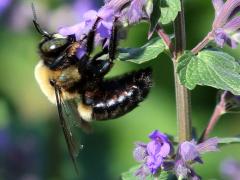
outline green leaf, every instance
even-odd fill
[[[184,54],[179,58],[177,70],[181,83],[191,90],[195,88],[196,85],[203,85],[210,86],[215,88],[229,91],[236,95],[240,95],[240,76],[239,71],[240,67],[239,63],[235,59],[235,58],[226,53],[217,51],[204,50],[199,53],[196,57],[189,51]]]
[[[151,12],[150,19],[150,25],[149,34],[153,34],[153,33],[155,30],[161,15],[161,11],[160,6],[161,0],[152,0],[151,2],[153,5],[152,14]]]
[[[121,180],[139,180],[139,177],[135,176],[135,172],[141,167],[141,165],[137,165],[137,166],[132,167],[130,170],[124,173],[122,173],[121,178]],[[145,180],[167,180],[169,175],[169,173],[165,171],[162,171],[158,177],[156,177],[150,174],[150,175],[145,178]]]
[[[162,24],[167,24],[175,20],[176,17],[179,11],[181,11],[181,5],[180,0],[162,0],[161,7],[161,14],[160,21],[158,21]]]
[[[133,62],[139,64],[149,61],[156,58],[156,57],[166,49],[166,47],[162,39],[161,39],[157,37],[152,39],[147,43],[143,46],[139,48],[120,48],[119,51],[118,59],[122,61],[128,61]]]
[[[224,145],[231,144],[240,143],[240,137],[229,137],[227,138],[217,138],[219,139],[219,143],[220,145]]]

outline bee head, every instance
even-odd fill
[[[50,33],[42,28],[41,27],[38,23],[37,21],[37,17],[34,5],[32,2],[33,22],[34,26],[37,31],[43,38],[39,45],[39,52],[43,59],[45,64],[51,68],[54,69],[58,68],[64,64],[65,63],[66,65],[66,55],[68,47],[76,40],[74,35],[70,35],[66,37],[63,36],[59,34],[54,33]]]
[[[65,55],[67,52],[68,47],[75,41],[75,37],[74,35],[70,35],[66,37],[59,34],[54,33],[50,33],[40,27],[40,25],[35,21],[37,20],[33,20],[33,23],[37,31],[43,38],[39,45],[39,51],[45,62],[49,67],[54,68],[58,66],[63,63]]]

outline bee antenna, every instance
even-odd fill
[[[43,36],[48,38],[52,37],[51,36],[47,31],[43,30],[37,22],[37,16],[34,4],[35,3],[31,3],[31,5],[33,16],[33,23],[35,27],[38,32],[39,33]]]

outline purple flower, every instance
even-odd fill
[[[132,24],[139,22],[142,18],[146,16],[146,13],[144,11],[144,7],[146,3],[146,0],[133,0],[130,5],[129,9],[126,15],[129,23]]]
[[[86,12],[83,16],[83,22],[80,22],[80,23],[73,26],[60,28],[58,32],[62,35],[64,35],[65,36],[74,34],[75,35],[77,40],[81,40],[81,39],[84,35],[88,34],[91,29],[93,29],[94,24],[97,23],[96,31],[96,35],[99,35],[102,39],[106,38],[110,38],[111,34],[112,24],[113,26],[114,17],[113,10],[112,10],[108,8],[103,8],[98,11],[98,12],[94,10],[90,10]],[[96,19],[101,18],[98,20]]]
[[[77,19],[79,20],[77,21],[82,20],[83,14],[89,10],[94,8],[95,6],[94,7],[94,2],[91,0],[76,0],[73,4],[73,8],[76,18]]]
[[[240,17],[236,15],[239,12],[240,8],[240,0],[227,0],[224,4],[224,0],[212,0],[214,8],[215,8],[215,18],[212,27],[212,32],[216,43],[221,47],[226,43],[232,48],[236,48],[238,44],[240,41]]]
[[[136,143],[136,148],[135,148],[133,153],[135,160],[143,164],[138,170],[136,174],[146,175],[145,170],[147,168],[150,174],[156,174],[161,168],[164,162],[171,153],[172,151],[172,145],[165,134],[162,133],[157,130],[155,130],[148,136],[151,140],[148,144],[142,143]],[[144,173],[142,172],[144,169]]]
[[[226,159],[228,160],[224,160],[221,164],[221,168],[220,166],[221,173],[223,177],[228,179],[231,180],[239,180],[240,174],[240,162],[233,159]]]
[[[197,144],[194,140],[190,141],[186,141],[180,144],[176,158],[174,170],[176,174],[178,177],[187,178],[198,179],[200,178],[194,171],[191,166],[192,164],[196,162],[200,163],[204,163],[203,162],[201,159],[200,155],[205,153],[207,152],[218,151],[217,145],[218,143],[218,139],[216,138],[211,138],[199,144]]]
[[[59,28],[58,33],[64,36],[66,36],[70,35],[75,34],[76,39],[79,40],[83,38],[84,37],[82,36],[88,32],[88,29],[85,29],[85,24],[86,23],[83,22],[79,23],[73,26],[61,28]]]
[[[6,8],[11,4],[11,0],[0,0],[0,14],[3,13]]]
[[[86,56],[86,48],[85,47],[81,47],[77,49],[76,55],[78,59],[82,59],[84,56],[85,54]]]
[[[240,112],[240,96],[236,95],[233,95],[231,92],[227,91],[222,91],[219,98],[219,105],[221,102],[224,113],[227,112],[231,113],[232,112]]]

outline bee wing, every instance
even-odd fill
[[[66,120],[65,116],[67,115],[63,114],[66,112],[66,108],[65,110],[66,105],[64,105],[64,101],[62,101],[61,94],[62,93],[58,86],[55,83],[54,85],[55,89],[55,93],[56,97],[58,111],[60,124],[62,128],[63,132],[67,145],[70,156],[74,165],[75,171],[76,169],[77,174],[79,174],[79,172],[76,159],[82,146],[78,144],[74,138],[70,129],[70,127],[67,121]]]
[[[78,101],[77,99],[70,99],[72,100],[67,100],[63,102],[64,106],[65,113],[67,116],[67,120],[69,120],[69,124],[72,126],[76,126],[81,128],[84,132],[88,133],[92,132],[92,128],[90,124],[91,123],[89,123],[85,121],[81,118],[77,109]]]

